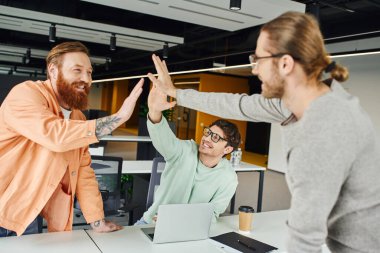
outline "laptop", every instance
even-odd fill
[[[187,241],[209,239],[209,231],[213,214],[213,204],[209,203],[198,203],[196,204],[177,204],[159,205],[156,226],[152,228],[140,228],[154,243],[163,243]]]

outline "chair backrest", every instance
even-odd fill
[[[119,213],[117,211],[120,207],[120,190],[121,184],[122,166],[123,160],[121,157],[101,156],[96,156],[91,156],[92,161],[91,166],[93,168],[99,185],[99,189],[102,195],[103,201],[104,211],[106,216]]]
[[[151,174],[148,191],[147,198],[146,207],[146,211],[153,203],[155,190],[160,184],[161,174],[165,167],[165,161],[163,157],[157,157],[153,159],[153,162]]]

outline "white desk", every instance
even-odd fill
[[[125,174],[150,174],[152,169],[153,161],[151,160],[124,160],[123,162],[122,169],[122,173]]]
[[[258,195],[257,207],[256,211],[261,213],[262,207],[263,185],[264,183],[264,173],[266,169],[267,168],[244,162],[240,162],[240,164],[236,166],[233,166],[233,167],[237,173],[240,172],[259,172],[259,176]],[[235,200],[235,193],[231,200],[230,211],[231,214],[235,213],[234,212]]]
[[[244,235],[273,246],[278,248],[282,252],[284,251],[286,246],[287,230],[286,222],[288,214],[288,210],[282,210],[278,211],[274,211],[258,213],[254,213],[252,228],[251,232],[248,234],[242,234]],[[218,223],[216,223],[211,227],[210,232],[210,236],[215,236],[224,233],[233,231],[238,233],[238,215],[229,216],[221,217]],[[322,245],[322,253],[328,253],[330,252],[326,245]]]
[[[112,233],[105,234],[95,233],[92,231],[87,231],[101,251],[105,253],[110,252],[121,252],[126,251],[131,252],[148,253],[152,252],[157,253],[169,253],[173,252],[188,253],[200,252],[215,253],[221,253],[226,252],[219,248],[210,240],[162,244],[153,244],[139,228],[148,226],[124,227],[123,230]],[[277,211],[258,213],[254,213],[253,225],[253,229],[250,234],[243,234],[247,236],[276,247],[282,252],[285,250],[287,229],[286,227],[287,209],[281,211]],[[210,231],[210,236],[214,236],[234,231],[238,233],[238,215],[221,217],[217,223],[212,224]],[[323,249],[323,253],[330,252],[324,244]]]
[[[149,136],[134,136],[116,135],[108,135],[101,138],[100,141],[107,141],[124,142],[151,142],[151,140]]]
[[[110,233],[96,233],[91,230],[87,230],[88,236],[84,230],[78,230],[70,232],[48,233],[33,235],[27,235],[19,237],[0,238],[0,246],[1,252],[39,253],[50,252],[64,253],[73,252],[94,253],[101,252],[105,253],[122,252],[157,253],[192,253],[196,252],[219,253],[223,253],[228,252],[222,250],[217,246],[210,239],[206,240],[186,242],[162,244],[153,244],[140,229],[142,227],[148,227],[148,225],[143,226],[132,226],[126,227],[122,230]],[[285,250],[286,237],[287,233],[286,223],[288,210],[255,213],[253,220],[253,229],[247,236],[276,247],[282,252]],[[238,233],[238,214],[231,216],[221,217],[217,223],[212,224],[210,231],[210,236],[214,236],[234,231]],[[324,253],[330,253],[325,244],[322,248]]]
[[[42,234],[26,235],[19,237],[12,237],[0,238],[0,251],[6,253],[26,253],[24,252],[33,253],[52,253],[50,252],[59,253],[79,252],[88,253],[96,253],[101,252],[94,243],[88,235],[84,230],[77,230],[70,232],[44,233]]]
[[[233,167],[236,172],[244,172],[261,171],[265,171],[266,169],[267,168],[256,165],[248,163],[242,161],[239,165]]]
[[[89,147],[89,153],[92,155],[104,156],[104,146],[101,146],[97,147]]]
[[[104,141],[123,142],[151,142],[151,140],[149,136],[134,136],[116,135],[108,135],[103,137],[98,141]],[[104,146],[100,146],[98,147],[90,147],[89,150],[90,154],[93,155],[104,155]]]
[[[140,226],[129,226],[131,227],[126,227],[122,230],[111,233],[96,233],[92,231],[88,231],[88,233],[103,253],[125,252],[152,253],[215,253],[220,253],[220,250],[215,247],[209,240],[194,241],[177,243],[157,244],[153,244],[151,240],[141,231]]]

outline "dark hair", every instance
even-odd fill
[[[272,54],[281,53],[285,53],[290,55],[299,62],[307,76],[311,79],[317,78],[319,81],[322,77],[323,71],[328,68],[330,76],[341,83],[348,79],[349,73],[346,68],[338,64],[329,65],[333,62],[326,51],[322,35],[317,21],[312,15],[303,13],[290,11],[283,14],[262,26],[261,31],[267,32],[269,37],[269,48]]]
[[[80,42],[65,42],[57,45],[53,48],[51,49],[46,58],[47,68],[48,68],[51,63],[59,67],[61,66],[61,62],[60,60],[63,55],[67,53],[76,52],[82,52],[89,56],[89,51],[86,46],[85,46]],[[47,71],[47,76],[49,79],[49,71]]]
[[[240,144],[241,138],[239,131],[236,125],[235,124],[225,120],[221,119],[215,121],[208,127],[216,126],[220,128],[223,132],[224,134],[223,138],[226,139],[227,143],[227,145],[233,147],[234,150],[237,150]]]

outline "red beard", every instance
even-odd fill
[[[88,103],[88,95],[90,91],[90,87],[88,83],[82,81],[69,83],[63,76],[62,72],[60,71],[59,71],[57,79],[57,90],[59,95],[62,100],[69,108],[70,109],[76,109],[83,110],[87,109]],[[83,86],[85,86],[84,87],[83,91],[78,91],[77,88]]]

